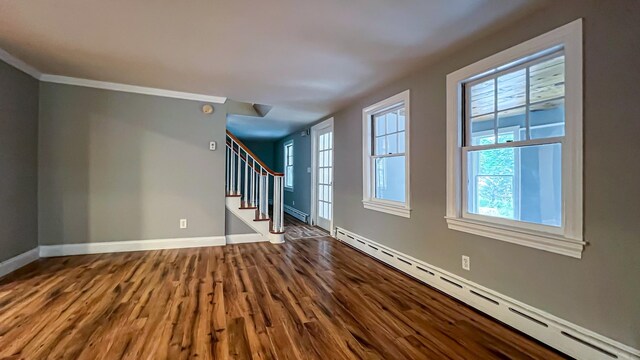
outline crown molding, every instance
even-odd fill
[[[35,78],[39,80],[42,75],[40,71],[9,53],[3,49],[0,48],[0,59],[10,65]]]
[[[222,104],[228,99],[224,97],[176,91],[147,87],[117,83],[108,82],[50,74],[45,74],[23,61],[4,50],[0,48],[0,59],[10,65],[43,82],[80,86],[109,90],[149,95],[198,101]]]
[[[49,74],[44,74],[40,76],[40,80],[44,82],[80,86],[94,88],[117,91],[157,96],[200,101],[222,104],[226,102],[227,98],[223,97],[200,94],[174,91],[170,90],[116,83],[100,81]]]

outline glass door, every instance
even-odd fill
[[[331,231],[333,212],[333,128],[332,123],[329,126],[323,127],[314,131],[315,141],[315,170],[315,203],[316,225],[326,230]]]

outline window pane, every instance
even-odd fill
[[[387,152],[389,154],[394,154],[398,152],[398,147],[397,134],[393,133],[395,134],[387,135],[387,147],[388,145]]]
[[[473,151],[468,152],[468,213],[499,217],[528,222],[553,226],[561,226],[562,218],[561,143],[521,147]]]
[[[511,142],[521,140],[526,140],[526,119],[525,115],[526,109],[525,107],[518,108],[504,111],[498,113],[498,143]]]
[[[530,102],[533,103],[540,101],[561,97],[563,97],[565,92],[565,80],[564,55],[559,56],[531,66],[529,78],[530,84]]]
[[[386,115],[386,130],[387,134],[396,132],[397,130],[397,113],[395,112],[391,112]]]
[[[525,105],[526,99],[526,69],[521,69],[498,77],[498,98],[497,100],[498,110],[504,110]]]
[[[375,159],[375,198],[401,202],[405,202],[405,156],[395,156]]]
[[[385,121],[386,117],[387,116],[384,115],[380,116],[375,116],[375,124],[374,135],[376,136],[380,136],[385,134],[385,128],[386,126]]]
[[[292,187],[293,185],[293,167],[289,166],[288,165],[285,169],[285,185],[288,187]]]
[[[375,140],[375,149],[374,153],[375,155],[379,155],[386,154],[386,137],[384,136],[380,136],[382,137],[377,137]]]
[[[564,103],[564,99],[559,99],[557,100],[547,101],[530,106],[530,123],[531,139],[535,139],[562,136],[564,136],[565,112]]]
[[[405,136],[406,138],[406,134],[404,131],[398,133],[398,153],[402,153],[406,152],[405,145],[405,140],[406,142]]]
[[[485,115],[474,118],[471,119],[471,145],[487,145],[495,143],[495,135],[494,131],[495,125],[495,118],[493,114],[488,114],[490,115]]]
[[[494,112],[495,104],[495,79],[490,79],[490,80],[471,86],[470,92],[471,104],[470,112],[472,117],[489,113]]]

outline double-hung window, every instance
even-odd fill
[[[465,68],[448,76],[448,159],[447,220],[450,228],[576,257],[580,257],[584,244],[582,237],[582,67],[581,20],[572,23]]]
[[[363,204],[365,208],[389,213],[395,215],[406,217],[410,217],[409,197],[409,159],[408,155],[409,133],[409,90],[382,101],[363,110],[363,189]]]
[[[288,190],[293,190],[294,182],[294,145],[293,140],[290,140],[284,144],[284,172],[285,182],[284,187]]]

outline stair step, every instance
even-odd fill
[[[258,208],[255,206],[251,206],[245,207],[247,206],[242,206],[238,208],[241,209],[254,209],[254,210]]]
[[[257,218],[252,221],[271,221],[271,219],[269,218]]]
[[[242,195],[240,194],[236,195],[230,194],[226,194],[226,197],[241,197]]]

